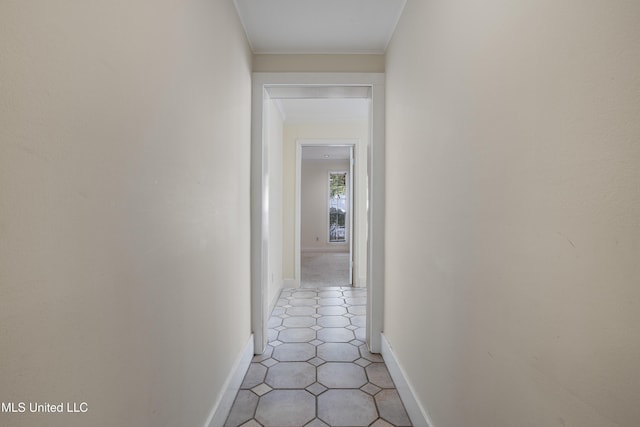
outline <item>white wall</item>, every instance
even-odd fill
[[[574,0],[552,1],[409,1],[387,53],[386,227],[385,333],[435,427],[590,426],[640,426],[640,205],[640,24],[640,3],[635,1]]]
[[[366,247],[367,225],[366,205],[367,173],[367,149],[369,138],[369,122],[300,123],[285,123],[283,135],[283,277],[290,280],[294,280],[295,246],[295,193],[296,171],[296,140],[301,139],[360,139],[360,146],[354,164],[354,178],[359,182],[357,191],[354,198],[354,214],[359,220],[355,221],[354,251],[357,257],[354,261],[354,276],[357,285],[365,286],[366,282]]]
[[[282,194],[283,176],[282,172],[283,154],[283,120],[282,115],[275,103],[271,101],[265,104],[266,141],[264,145],[268,158],[268,169],[267,173],[269,186],[269,235],[268,264],[268,302],[274,306],[283,285],[282,266],[282,228],[283,224],[282,211]]]
[[[328,243],[328,230],[329,216],[328,209],[329,187],[328,179],[330,172],[349,172],[349,160],[327,160],[303,159],[301,169],[301,252],[312,251],[349,252],[348,237],[345,243]],[[351,226],[347,221],[347,228]]]
[[[0,1],[0,277],[0,401],[87,402],[90,410],[84,415],[0,413],[0,426],[203,426],[234,362],[250,337],[250,220],[249,216],[251,55],[231,1],[170,0],[164,1]]]

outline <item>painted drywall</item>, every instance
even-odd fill
[[[250,336],[250,220],[249,215],[251,54],[232,3],[190,0],[144,1],[5,1],[0,2],[0,267],[0,394],[1,402],[87,402],[86,414],[0,414],[0,426],[204,426],[222,390],[223,384]]]
[[[434,427],[502,427],[523,426],[630,427],[640,425],[640,206],[640,3],[632,1],[445,1],[409,0],[387,54],[385,334]]]
[[[253,71],[258,72],[351,72],[374,73],[384,72],[385,63],[385,59],[384,55],[369,54],[357,54],[353,55],[341,54],[255,54],[253,57]]]
[[[369,138],[369,122],[289,123],[285,121],[283,135],[283,272],[284,280],[294,281],[295,273],[294,269],[295,255],[295,200],[296,166],[296,143],[298,139],[358,139],[360,145],[354,161],[354,178],[356,182],[357,189],[354,199],[354,213],[359,221],[355,220],[354,237],[354,276],[357,286],[366,286],[366,256],[367,216],[366,209],[367,187],[367,149]]]
[[[268,207],[269,235],[268,262],[268,302],[274,306],[283,284],[282,269],[282,196],[283,118],[275,102],[269,101],[265,104],[266,130],[265,150],[268,157],[268,168],[267,173],[269,185],[268,187],[269,199]]]
[[[302,160],[301,166],[301,252],[307,252],[312,251],[349,252],[348,237],[347,242],[341,243],[336,242],[328,243],[328,223],[329,219],[328,210],[329,185],[328,181],[330,172],[349,172],[349,160]],[[347,220],[347,228],[350,226]]]

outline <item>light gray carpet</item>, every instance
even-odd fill
[[[349,273],[349,253],[323,253],[305,252],[301,254],[301,287],[306,288],[333,287],[350,286]]]

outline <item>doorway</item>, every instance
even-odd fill
[[[355,173],[354,162],[359,145],[358,140],[312,139],[297,139],[296,144],[296,196],[295,249],[296,275],[300,280],[300,288],[343,287],[356,285],[356,276],[364,276],[365,257],[360,256],[360,252],[366,248],[366,233],[360,233],[357,226],[361,220],[366,224],[366,212],[362,207],[362,200],[357,197],[360,181]],[[359,175],[366,178],[366,169],[363,168]],[[364,279],[358,284],[365,286]],[[362,262],[355,262],[359,257]],[[355,271],[356,263],[359,268]]]
[[[255,353],[263,353],[267,342],[267,324],[270,313],[269,276],[267,270],[269,259],[269,241],[274,237],[269,235],[269,160],[265,134],[265,110],[273,99],[302,99],[361,98],[370,100],[369,117],[370,135],[366,152],[366,159],[368,174],[366,182],[367,199],[362,202],[366,205],[367,226],[366,253],[367,263],[366,286],[367,290],[366,313],[366,343],[371,352],[378,353],[381,349],[382,316],[383,312],[384,246],[384,74],[378,73],[254,73],[253,78],[251,166],[252,170],[251,189],[251,289],[252,324]]]

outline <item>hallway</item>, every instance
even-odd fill
[[[366,290],[347,287],[332,287],[311,289],[284,289],[269,321],[269,343],[264,354],[255,356],[240,388],[225,427],[346,426],[411,426],[409,419],[381,356],[368,351],[365,344],[365,316]]]
[[[183,426],[190,427],[320,425],[375,426],[412,424],[433,427],[640,427],[640,65],[640,1],[363,0],[257,0],[78,1],[0,0],[0,409],[0,427],[44,427]],[[347,249],[330,240],[330,175],[352,167],[333,165],[317,187],[319,227],[307,234],[302,223],[302,150],[304,146],[353,146],[352,268],[354,285],[367,287],[366,333],[372,350],[384,355],[384,361],[363,349],[364,290],[304,282],[300,261],[303,252]],[[87,412],[30,413],[30,403],[85,405]],[[336,99],[354,113],[336,122]],[[269,343],[267,322],[279,295]],[[253,360],[255,347],[269,352]],[[306,114],[291,112],[302,103]]]

